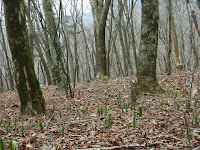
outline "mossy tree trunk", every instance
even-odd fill
[[[107,17],[109,9],[111,2],[111,0],[106,0],[104,3],[104,0],[90,0],[90,2],[92,9],[93,16],[94,22],[95,37],[96,53],[96,76],[97,80],[102,80],[106,78],[107,74],[107,68],[106,63],[107,65],[106,59],[106,55],[105,38],[105,29]]]
[[[141,40],[139,53],[138,58],[138,62],[137,75],[136,73],[137,79],[136,86],[137,94],[145,93],[149,93],[148,92],[152,93],[156,92],[159,87],[159,86],[156,75],[156,61],[157,57],[158,37],[158,27],[159,15],[158,0],[142,0],[142,17],[141,36]]]
[[[15,3],[13,3],[13,0],[4,0],[4,6],[5,16],[6,26],[8,41],[10,48],[14,65],[14,69],[15,73],[17,89],[19,94],[21,106],[21,114],[24,115],[33,115],[40,114],[45,112],[45,102],[37,79],[34,71],[34,67],[31,55],[29,43],[27,30],[25,16],[25,8],[24,1],[22,0],[15,0]]]

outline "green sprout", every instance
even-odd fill
[[[130,123],[128,123],[127,126],[128,129],[130,129]]]
[[[107,119],[108,123],[108,127],[109,127],[113,126],[111,124],[111,114],[109,114]]]
[[[64,136],[64,125],[61,130],[61,134],[63,138]]]
[[[188,111],[191,107],[191,102],[192,101],[188,100],[186,102],[186,108]]]
[[[81,96],[81,90],[79,89],[77,90],[78,98],[79,100]]]
[[[0,142],[0,146],[1,150],[4,150],[4,142],[2,137],[1,136]]]
[[[11,139],[12,140],[8,141],[7,142],[9,146],[10,150],[15,150],[16,141],[15,143],[15,141]]]
[[[83,108],[82,111],[82,112],[85,116],[87,113],[87,108]]]
[[[40,128],[40,132],[43,133],[44,131],[44,122],[39,121],[38,123]]]
[[[21,130],[23,136],[24,133],[24,126],[22,124]]]
[[[58,150],[59,146],[56,142],[54,145],[56,150]]]
[[[198,113],[196,109],[194,116],[194,120],[196,125],[198,124]]]
[[[163,106],[164,102],[163,100],[160,100],[160,106]]]
[[[107,116],[108,110],[108,106],[105,105],[105,116]]]
[[[139,107],[139,116],[142,116],[142,113],[143,109],[141,105]]]
[[[133,128],[136,128],[137,124],[136,115],[135,111],[132,118],[132,122]]]
[[[180,105],[178,104],[176,104],[177,110],[180,110]]]

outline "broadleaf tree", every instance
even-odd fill
[[[9,45],[11,52],[14,65],[14,70],[16,79],[16,83],[21,105],[21,114],[24,115],[35,115],[40,114],[45,112],[45,101],[43,97],[42,92],[40,88],[39,83],[37,79],[35,74],[33,61],[31,57],[31,53],[30,49],[27,29],[26,24],[25,9],[25,5],[24,0],[15,0],[14,4],[12,0],[3,0],[4,4],[5,19],[6,25],[7,36]]]

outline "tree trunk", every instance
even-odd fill
[[[172,4],[171,0],[169,0],[169,3],[170,7],[169,5],[170,10],[171,24],[171,31],[174,47],[176,59],[176,62],[177,68],[179,71],[183,71],[184,69],[183,65],[179,57],[181,56],[179,56],[179,52],[178,41],[176,31],[174,19],[172,8]]]
[[[15,0],[15,2],[13,5],[13,0],[4,0],[4,6],[5,16],[7,35],[9,44],[11,51],[12,57],[14,64],[14,68],[16,77],[17,85],[17,89],[19,94],[21,105],[21,114],[25,115],[28,114],[40,114],[45,112],[45,102],[40,88],[39,83],[36,77],[34,70],[33,62],[31,58],[30,46],[29,45],[28,34],[26,30],[25,9],[24,1],[22,0]]]
[[[96,52],[96,79],[100,80],[104,80],[106,78],[107,74],[106,70],[107,70],[106,54],[105,41],[105,29],[107,17],[109,9],[111,2],[111,0],[106,0],[104,3],[104,0],[90,0],[90,2],[92,9],[94,24],[95,34]]]
[[[138,57],[138,67],[136,76],[137,78],[136,87],[137,91],[137,95],[148,92],[153,93],[157,92],[160,89],[159,86],[156,75],[156,61],[157,57],[158,37],[158,25],[159,17],[158,0],[142,0],[142,19],[141,34],[141,38],[140,49]]]

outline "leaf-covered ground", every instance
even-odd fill
[[[159,74],[158,76],[160,85],[168,92],[157,94],[145,94],[137,99],[138,103],[135,107],[128,105],[130,101],[130,83],[135,77],[119,78],[113,78],[103,82],[95,81],[79,83],[76,87],[74,99],[66,98],[64,91],[56,90],[56,86],[51,86],[43,87],[43,92],[46,102],[47,114],[35,117],[20,117],[19,97],[16,91],[9,91],[0,93],[0,133],[3,138],[5,148],[8,149],[8,142],[12,139],[16,142],[16,148],[22,150],[31,149],[49,149],[53,150],[57,149],[64,150],[101,148],[118,146],[118,149],[122,149],[124,144],[131,147],[128,149],[149,149],[153,150],[160,149],[169,149],[167,150],[183,149],[187,150],[189,147],[194,148],[200,146],[199,112],[200,104],[199,106],[198,88],[200,84],[199,72],[195,74],[191,92],[192,101],[189,101],[190,97],[191,76],[191,72],[182,72],[169,76]],[[44,132],[40,131],[39,121],[44,124]],[[142,109],[142,115],[140,114],[139,107]],[[135,111],[135,120],[134,118]]]

